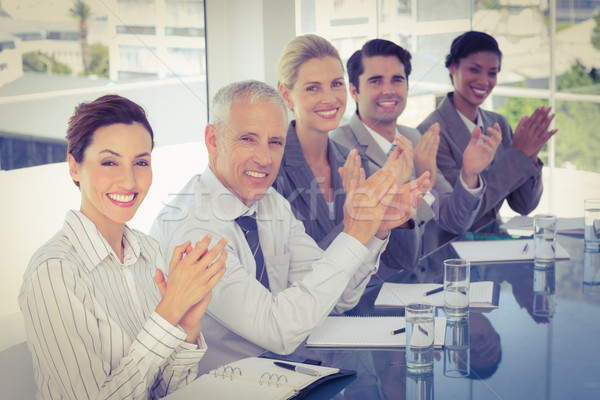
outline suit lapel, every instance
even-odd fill
[[[381,148],[375,141],[362,122],[356,113],[354,113],[349,123],[356,140],[358,146],[362,149],[362,153],[366,155],[378,168],[382,168],[385,163],[387,156]]]
[[[466,128],[464,123],[460,117],[452,102],[452,94],[449,94],[443,101],[440,107],[440,113],[447,127],[447,137],[449,141],[454,142],[457,147],[463,152],[471,139],[471,134]]]
[[[283,167],[297,191],[296,196],[301,198],[305,206],[301,211],[303,217],[311,224],[317,224],[322,232],[327,233],[331,231],[336,225],[329,217],[329,208],[312,171],[307,163],[302,150],[292,122],[288,130],[285,149],[285,159]],[[337,169],[332,163],[331,168],[333,179],[337,174]],[[336,168],[336,174],[332,172]]]

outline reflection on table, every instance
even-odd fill
[[[326,365],[356,370],[358,376],[334,399],[447,399],[451,398],[488,399],[587,399],[600,398],[600,344],[600,253],[584,252],[583,237],[559,235],[556,240],[570,253],[570,259],[558,261],[543,269],[535,269],[533,262],[477,264],[471,266],[471,281],[493,281],[500,286],[499,307],[486,313],[471,311],[468,320],[468,353],[469,373],[467,377],[449,377],[444,374],[444,362],[459,362],[444,357],[457,357],[459,353],[445,354],[448,349],[436,350],[433,375],[417,376],[407,374],[404,349],[311,349],[301,346],[289,357],[301,360],[308,358],[320,360]],[[457,257],[449,240],[476,240],[502,237],[510,240],[507,234],[499,231],[496,222],[476,234],[470,233],[455,238],[439,236],[445,244],[422,259],[414,271],[403,271],[381,279],[390,282],[441,283],[443,279],[443,260]],[[372,305],[380,289],[380,284],[367,289],[356,309],[347,312],[352,315],[403,315],[403,309],[377,309]],[[443,309],[439,309],[436,315],[443,315]]]

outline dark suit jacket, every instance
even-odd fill
[[[303,222],[308,235],[312,237],[322,249],[326,249],[333,240],[343,229],[343,207],[345,200],[345,194],[338,168],[344,165],[348,150],[328,140],[328,151],[331,169],[331,176],[334,193],[334,205],[335,219],[330,219],[329,208],[313,173],[304,156],[294,126],[296,121],[292,121],[289,126],[284,153],[279,172],[273,187],[289,201],[296,218]]]
[[[538,205],[542,192],[542,162],[538,159],[538,165],[534,165],[528,157],[520,150],[512,148],[512,130],[507,120],[500,114],[480,109],[485,130],[497,122],[502,130],[502,142],[497,150],[493,160],[489,167],[482,173],[487,185],[481,201],[481,205],[473,225],[474,230],[497,218],[497,214],[505,198],[513,210],[525,215],[532,211]],[[417,128],[420,132],[424,132],[434,122],[440,123],[440,144],[437,156],[438,167],[450,183],[455,184],[461,169],[463,153],[472,136],[453,105],[453,93],[449,93],[446,97],[438,106]]]

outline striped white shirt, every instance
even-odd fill
[[[207,349],[201,335],[197,346],[184,342],[186,335],[181,329],[170,324],[153,311],[161,298],[153,279],[155,269],[163,266],[163,258],[158,243],[150,237],[126,227],[124,237],[125,256],[123,264],[91,221],[78,211],[68,211],[63,228],[34,254],[26,271],[18,300],[24,317],[29,349],[32,353],[38,399],[135,399],[158,398],[174,391],[196,378],[199,361]]]

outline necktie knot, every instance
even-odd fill
[[[250,216],[241,216],[237,218],[236,217],[236,222],[245,232],[250,231],[257,230],[257,224],[254,213]]]

